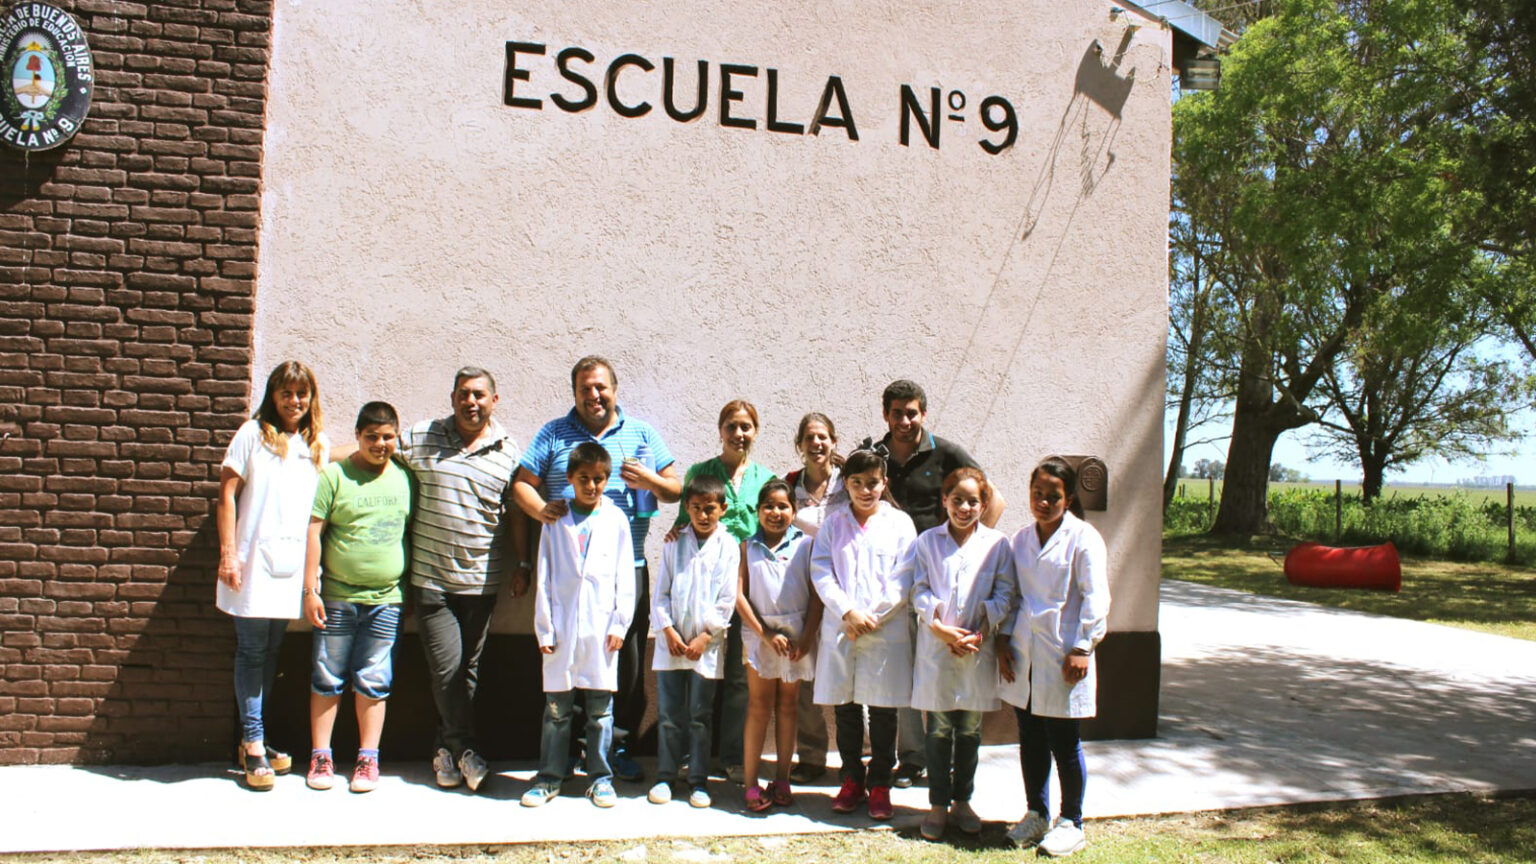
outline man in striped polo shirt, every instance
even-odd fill
[[[411,530],[411,584],[416,596],[416,612],[431,686],[439,717],[434,768],[438,785],[449,789],[463,782],[476,791],[489,772],[487,764],[476,750],[472,720],[477,671],[499,589],[508,582],[514,597],[526,591],[529,582],[528,521],[520,509],[511,505],[512,480],[520,454],[516,443],[492,414],[498,399],[494,377],[482,368],[464,367],[455,374],[451,416],[417,423],[400,439],[399,452],[414,473],[419,493]]]
[[[575,405],[567,415],[550,421],[540,429],[518,466],[515,483],[515,500],[529,516],[550,525],[564,516],[571,491],[566,478],[566,462],[571,449],[589,440],[606,448],[614,466],[605,493],[630,520],[635,559],[637,608],[619,656],[619,681],[613,709],[617,744],[610,764],[619,780],[640,780],[642,772],[627,753],[627,737],[637,733],[645,713],[645,639],[649,629],[649,577],[644,555],[645,538],[658,502],[673,503],[681,496],[681,482],[663,438],[646,422],[625,414],[616,404],[617,377],[607,359],[592,354],[579,360],[572,369],[571,380]]]

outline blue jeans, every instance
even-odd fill
[[[982,713],[977,710],[927,711],[926,749],[930,806],[947,807],[953,802],[968,802],[972,795],[978,762]]]
[[[237,646],[234,661],[234,687],[241,727],[242,742],[264,741],[263,706],[265,696],[270,693],[275,679],[280,647],[288,621],[284,619],[233,617]]]
[[[546,692],[541,735],[540,765],[536,783],[558,784],[567,777],[573,711],[577,692],[584,693],[587,743],[586,747],[587,773],[592,783],[612,779],[609,759],[614,727],[612,710],[615,693],[603,690],[569,690],[558,692]]]
[[[693,787],[705,786],[708,776],[711,741],[713,704],[718,682],[689,670],[657,671],[659,744],[658,781],[668,781],[676,776],[682,757],[686,754],[688,761],[688,784]]]
[[[392,683],[392,656],[400,628],[400,604],[367,605],[341,601],[325,600],[324,605],[326,618],[324,630],[316,629],[313,636],[313,662],[311,688],[314,693],[324,696],[339,696],[350,682],[356,694],[375,700],[388,699]]]
[[[1086,767],[1080,740],[1080,724],[1077,719],[1042,717],[1033,714],[1027,709],[1015,708],[1020,744],[1021,765],[1029,810],[1049,817],[1049,779],[1053,759],[1059,776],[1062,793],[1061,817],[1069,820],[1080,827],[1082,823],[1082,806],[1086,781]]]

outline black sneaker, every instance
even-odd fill
[[[803,763],[797,763],[792,769],[790,775],[790,782],[799,785],[806,785],[814,783],[820,779],[827,773],[826,765],[810,765]]]
[[[891,784],[897,788],[909,788],[925,777],[926,772],[925,767],[904,763],[896,767]]]

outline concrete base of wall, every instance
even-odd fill
[[[491,759],[529,759],[538,757],[542,706],[540,668],[536,646],[531,635],[491,635],[481,663],[476,709],[477,730],[484,755]],[[1156,736],[1159,684],[1160,638],[1157,632],[1112,632],[1098,648],[1099,716],[1083,724],[1083,736],[1089,740],[1148,738]],[[395,758],[422,759],[431,754],[437,714],[430,695],[420,641],[414,633],[402,636],[395,660],[395,683],[381,748]],[[266,712],[267,737],[273,745],[302,755],[309,745],[307,714],[311,643],[309,634],[291,633],[284,642],[276,687]],[[333,740],[333,747],[344,764],[358,745],[350,695],[344,697]],[[1017,734],[1012,710],[1004,708],[984,718],[983,742],[989,744],[1016,742]],[[637,749],[641,754],[655,754],[655,683],[652,675],[647,682],[648,710]],[[825,710],[830,730],[832,719],[830,707]],[[231,748],[239,733],[231,730]]]

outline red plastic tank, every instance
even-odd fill
[[[1294,585],[1329,588],[1357,588],[1383,590],[1398,592],[1401,587],[1401,565],[1395,546],[1390,542],[1376,546],[1338,548],[1307,542],[1294,546],[1285,557],[1284,570],[1287,580]]]

